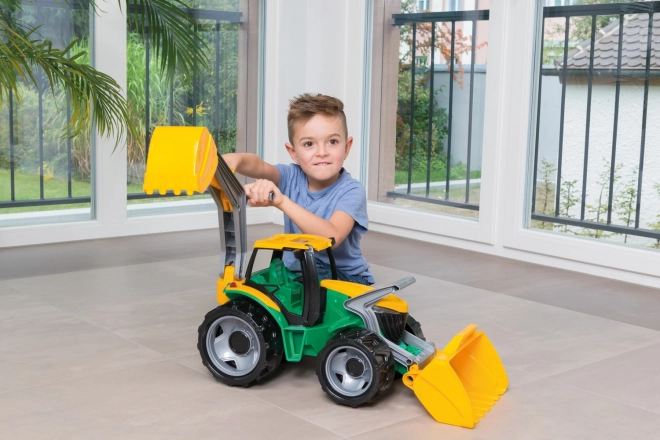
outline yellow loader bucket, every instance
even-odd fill
[[[410,388],[437,422],[471,428],[486,414],[508,387],[508,379],[502,363],[494,347],[484,333],[476,330],[478,326],[471,324],[455,336],[452,340],[442,351],[436,350],[434,357],[422,370],[413,364],[403,378],[404,384]]]
[[[156,191],[164,195],[169,189],[178,195],[183,191],[190,196],[194,192],[203,193],[212,181],[218,162],[217,150],[212,137],[207,129],[203,127],[156,127],[151,139],[143,188],[146,193],[151,194]]]

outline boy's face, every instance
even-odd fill
[[[340,117],[327,116],[319,114],[314,116],[305,123],[299,123],[294,126],[293,145],[286,143],[287,150],[294,162],[298,163],[307,176],[309,189],[313,191],[318,191],[328,187],[338,179],[339,173],[343,166],[344,161],[348,155],[353,141],[352,137],[346,138],[345,130]]]

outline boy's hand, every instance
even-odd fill
[[[284,196],[276,185],[272,181],[264,179],[260,179],[252,183],[245,185],[244,187],[248,201],[248,206],[256,207],[273,206],[278,206],[284,201]],[[270,196],[272,192],[274,196]]]

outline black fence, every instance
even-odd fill
[[[648,111],[650,77],[657,76],[658,71],[651,72],[651,54],[652,50],[654,14],[660,12],[660,1],[646,2],[555,7],[544,7],[543,12],[543,25],[540,38],[544,37],[546,18],[564,18],[563,58],[556,69],[541,68],[539,76],[537,120],[534,155],[531,219],[538,221],[628,235],[660,239],[660,231],[640,228],[640,216],[643,186],[644,160]],[[644,79],[643,104],[641,126],[641,134],[636,191],[633,192],[635,198],[634,217],[634,226],[618,224],[614,224],[612,217],[614,199],[615,171],[617,167],[617,135],[619,124],[622,79],[633,78]],[[604,219],[585,219],[589,170],[590,137],[592,114],[592,92],[595,78],[613,78],[615,86],[613,125],[613,133],[609,163],[609,184],[607,190],[607,211],[602,213]],[[570,77],[586,75],[587,87],[586,128],[584,136],[584,151],[581,187],[579,199],[580,207],[580,216],[574,218],[560,214],[562,191],[562,171],[565,135],[566,89]],[[561,77],[561,104],[558,130],[559,138],[554,195],[553,212],[539,212],[537,198],[537,180],[539,176],[539,138],[541,119],[541,96],[544,76],[557,76]],[[624,17],[631,14],[648,14],[645,47],[645,67],[634,70],[628,70],[622,75],[622,64],[624,41]],[[615,15],[613,26],[618,26],[617,59],[615,68],[595,68],[594,63],[598,17]],[[583,43],[589,47],[589,55],[588,68],[569,69],[569,41],[570,19],[576,17],[590,17],[591,24],[589,41]],[[543,52],[539,60],[543,67]]]
[[[408,125],[410,132],[410,143],[408,149],[408,163],[406,193],[391,191],[386,194],[390,197],[406,199],[478,211],[480,205],[470,201],[470,184],[472,164],[474,81],[477,33],[477,21],[489,21],[489,10],[477,10],[475,11],[434,12],[403,14],[393,14],[394,25],[401,26],[407,25],[412,27],[410,114]],[[416,75],[427,73],[424,68],[418,67],[418,34],[418,24],[431,24],[431,47],[436,48],[436,24],[441,23],[451,26],[449,68],[449,85],[448,89],[449,99],[447,114],[445,161],[446,169],[444,198],[430,197],[432,144],[434,107],[437,103],[435,97],[436,90],[434,82],[435,50],[430,51],[430,65],[428,86],[430,90],[428,132],[428,140],[426,150],[426,179],[425,196],[412,194],[414,136],[415,128],[415,89],[422,86],[416,84]],[[465,187],[465,197],[463,201],[450,200],[450,187],[452,148],[452,124],[454,116],[454,76],[457,72],[456,61],[456,22],[472,22],[472,41],[470,66],[469,103],[467,132],[467,153]]]
[[[207,54],[210,61],[211,75],[206,75],[201,71],[195,74],[184,98],[185,105],[190,111],[187,121],[175,118],[175,81],[170,81],[168,104],[169,108],[167,125],[203,125],[208,127],[216,142],[222,138],[223,131],[228,128],[226,122],[229,115],[236,115],[237,105],[235,95],[233,99],[226,100],[222,98],[223,93],[228,92],[221,87],[221,73],[227,54],[222,50],[223,32],[221,28],[221,24],[230,24],[237,25],[242,22],[242,12],[196,9],[187,9],[187,13],[196,22],[191,32],[195,33],[207,46]],[[154,125],[151,112],[150,79],[150,67],[152,60],[152,50],[149,38],[149,30],[146,25],[141,39],[145,47],[145,55],[144,60],[145,72],[144,95],[145,101],[144,120],[145,142],[146,147],[144,159],[148,157],[149,145]],[[210,106],[213,110],[212,117],[206,117],[202,121],[198,103],[202,97],[201,91],[211,89],[214,100]],[[151,198],[174,197],[174,193],[148,195],[142,192],[127,194],[128,200]],[[129,7],[129,12],[138,15],[143,14],[142,9],[135,7]]]
[[[82,204],[91,202],[91,195],[76,196],[73,188],[74,168],[72,161],[72,139],[66,139],[66,158],[62,167],[66,167],[67,190],[65,196],[49,197],[45,185],[47,166],[44,156],[44,131],[53,128],[44,126],[43,96],[51,91],[46,77],[37,69],[34,74],[37,79],[38,108],[36,120],[38,158],[30,158],[30,163],[34,162],[38,163],[39,183],[39,198],[26,199],[17,194],[16,175],[21,142],[17,142],[16,124],[18,123],[16,112],[17,104],[15,95],[9,90],[7,104],[7,120],[0,123],[7,123],[8,148],[5,154],[0,148],[0,155],[7,155],[4,159],[0,156],[0,164],[6,160],[9,170],[9,185],[8,200],[0,200],[0,208],[15,208],[54,205]],[[174,97],[174,83],[170,83],[169,116],[168,124],[173,125],[196,125],[200,122],[198,104],[200,90],[210,88],[214,90],[212,107],[214,111],[210,119],[207,115],[202,122],[209,128],[216,139],[221,136],[221,132],[225,129],[224,122],[232,114],[236,114],[236,99],[234,90],[228,105],[219,105],[223,91],[221,85],[221,66],[223,61],[221,24],[228,23],[236,25],[242,21],[242,12],[196,9],[185,10],[195,21],[195,25],[191,32],[197,32],[202,29],[206,34],[213,33],[212,41],[206,45],[211,62],[212,76],[201,78],[196,76],[192,81],[186,104],[191,111],[188,120],[175,121]],[[39,0],[24,6],[24,14],[34,14],[37,25],[57,15],[61,22],[55,26],[57,36],[49,35],[45,26],[39,29],[43,38],[50,39],[63,48],[75,37],[73,30],[73,11],[89,15],[89,6],[85,1],[59,2],[52,0]],[[144,154],[145,160],[148,154],[148,147],[152,128],[150,102],[150,63],[152,59],[152,51],[147,28],[142,38],[145,46],[145,72],[144,85],[145,103],[144,122],[146,150]],[[136,199],[172,196],[174,194],[158,195],[149,195],[142,193],[128,194],[128,199]],[[66,124],[71,118],[71,107],[65,104],[61,110],[66,113]],[[129,13],[141,17],[142,9],[129,6]]]
[[[43,108],[43,97],[50,89],[48,80],[41,69],[36,69],[34,73],[37,85],[38,103],[38,117],[37,124],[38,128],[39,182],[40,199],[30,200],[16,200],[16,184],[15,180],[17,148],[15,129],[16,99],[11,89],[8,92],[8,99],[6,103],[8,110],[8,159],[10,172],[9,201],[0,200],[0,208],[86,203],[90,203],[91,197],[76,197],[72,195],[72,140],[68,138],[66,142],[67,180],[67,197],[45,198],[45,178]],[[53,10],[66,11],[59,27],[60,34],[51,40],[56,40],[64,48],[73,38],[73,24],[72,11],[88,11],[88,4],[82,1],[78,2],[73,2],[69,5],[51,0],[40,0],[24,5],[25,14],[34,14],[38,21],[43,23],[47,18],[53,19]],[[71,108],[66,105],[66,124],[71,120]],[[10,16],[23,20],[19,14],[10,12]]]

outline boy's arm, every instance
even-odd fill
[[[280,173],[276,167],[264,161],[258,156],[254,154],[244,153],[229,153],[222,156],[225,161],[235,172],[248,177],[259,179],[265,179],[271,181],[276,185],[279,185]]]
[[[245,188],[249,206],[275,206],[288,216],[291,220],[303,233],[328,237],[333,237],[335,240],[335,247],[339,245],[349,234],[355,223],[353,217],[346,212],[337,210],[332,215],[328,221],[309,211],[297,204],[280,192],[279,188],[272,181],[264,180],[257,180],[256,182],[246,185]],[[274,194],[272,200],[269,199],[271,191]]]
[[[279,207],[298,227],[303,233],[328,237],[333,237],[335,240],[335,247],[342,243],[349,234],[354,226],[355,220],[348,213],[338,210],[334,212],[328,221],[309,211],[297,204],[287,197],[285,195]]]

